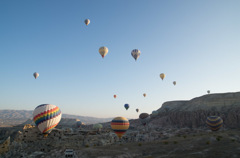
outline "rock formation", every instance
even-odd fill
[[[240,128],[240,92],[236,93],[211,94],[210,94],[195,98],[189,101],[175,101],[165,102],[162,106],[158,111],[159,112],[158,116],[150,121],[150,124],[155,124],[162,127],[176,127],[181,128],[186,127],[193,128],[204,127],[207,116],[215,115],[220,116],[223,120],[225,128]]]

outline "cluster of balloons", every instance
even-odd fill
[[[48,132],[49,134],[53,128],[60,122],[62,113],[58,107],[54,105],[48,104],[42,104],[35,108],[33,115],[34,122],[35,122],[41,132],[47,136]],[[116,117],[116,118],[112,120],[111,126],[112,128],[119,138],[123,137],[122,136],[126,131],[129,127],[129,122],[126,118],[122,117]],[[146,113],[142,113],[138,116],[144,126],[145,126],[150,119],[150,115]],[[132,57],[137,61],[137,60],[140,56],[141,52],[139,49],[133,49],[131,52]],[[108,48],[104,46],[103,46],[99,48],[99,52],[103,59],[108,53]],[[103,128],[101,124],[94,124],[92,128],[97,129]],[[90,20],[85,18],[84,22],[87,27],[90,24]],[[39,76],[39,73],[35,72],[33,75],[36,80]],[[162,74],[161,72],[160,77],[163,81],[166,75],[163,73]],[[158,111],[153,111],[151,116],[154,116],[158,115]],[[81,121],[77,121],[77,126],[79,127],[83,124]],[[129,104],[125,104],[124,106],[127,111],[129,108]],[[114,98],[117,98],[117,94],[113,95]],[[173,81],[173,84],[176,85],[176,81]],[[143,93],[143,96],[146,97],[146,93]],[[136,109],[136,112],[139,112],[139,109]]]

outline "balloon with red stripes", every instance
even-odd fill
[[[111,127],[112,129],[119,138],[121,138],[126,132],[129,127],[130,124],[127,118],[123,117],[117,117],[113,119],[111,123]]]
[[[42,104],[38,106],[37,106],[33,112],[33,119],[36,125],[43,134],[49,134],[52,130],[53,128],[57,126],[61,119],[62,114],[61,111],[58,106],[50,104]]]

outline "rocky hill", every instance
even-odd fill
[[[21,124],[32,118],[33,111],[23,110],[0,110],[0,127],[9,127],[15,125]],[[81,120],[83,123],[88,124],[92,124],[96,123],[107,122],[112,120],[112,118],[100,118],[84,116],[72,115],[67,114],[63,114],[62,117],[63,118],[68,118]]]
[[[188,101],[173,101],[165,102],[162,107],[158,109],[159,115],[151,119],[149,125],[155,125],[163,127],[179,127],[177,128],[187,127],[192,128],[203,127],[206,125],[205,121],[208,116],[215,115],[219,116],[223,119],[224,127],[229,128],[240,128],[240,92],[234,93],[210,94],[195,98]]]

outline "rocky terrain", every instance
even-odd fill
[[[22,124],[13,128],[1,128],[1,135],[0,149],[1,157],[49,157],[64,157],[64,153],[65,149],[73,149],[76,157],[86,158],[90,157],[107,158],[133,158],[169,157],[173,158],[178,157],[193,158],[210,157],[224,157],[240,157],[240,118],[239,114],[240,106],[240,92],[235,93],[213,94],[206,95],[187,101],[177,101],[167,102],[162,105],[157,116],[152,116],[147,126],[143,126],[138,119],[130,120],[130,128],[120,141],[111,129],[110,122],[103,123],[103,128],[100,130],[94,130],[92,125],[86,125],[79,128],[73,123],[76,119],[63,120],[61,125],[60,123],[45,139],[43,136],[30,120],[27,125]],[[211,115],[217,115],[222,117],[224,122],[223,126],[218,132],[213,132],[208,129],[205,124],[206,118]]]

